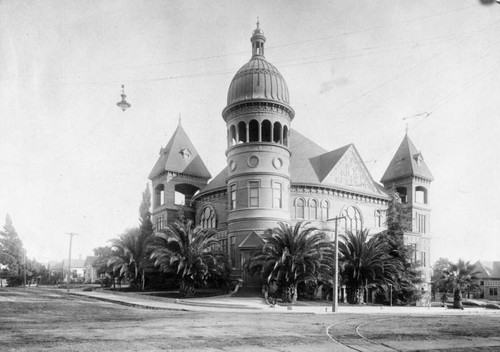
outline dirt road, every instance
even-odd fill
[[[0,292],[0,351],[302,351],[348,351],[341,343],[355,347],[363,345],[365,350],[387,351],[436,350],[471,351],[474,345],[477,351],[500,351],[500,315],[470,316],[390,316],[376,317],[365,315],[334,315],[250,313],[158,311],[124,306],[32,288],[22,289],[2,288]]]

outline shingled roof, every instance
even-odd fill
[[[424,160],[421,153],[417,149],[407,134],[406,134],[396,153],[384,174],[381,180],[382,184],[396,179],[412,176],[418,176],[428,180],[432,181],[433,177]]]
[[[482,279],[500,279],[500,261],[478,261],[475,265],[475,269],[480,272],[477,276]]]
[[[151,179],[165,171],[175,172],[199,177],[209,179],[211,175],[203,162],[196,149],[183,128],[180,123],[166,146],[160,150],[160,156],[148,177]]]

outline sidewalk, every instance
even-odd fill
[[[332,314],[332,308],[331,304],[291,306],[281,305],[272,306],[265,303],[263,297],[232,297],[228,295],[215,297],[184,299],[172,299],[130,292],[96,291],[71,290],[70,294],[108,302],[149,309],[187,311],[214,311],[268,313],[301,313],[324,314]],[[447,309],[442,307],[415,307],[363,306],[345,305],[340,304],[338,313],[343,314],[387,314],[410,315],[470,315],[495,314],[500,315],[500,310],[485,309],[480,307],[466,308],[462,310]]]

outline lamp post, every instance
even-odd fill
[[[339,272],[338,267],[338,226],[338,220],[345,219],[345,215],[325,220],[328,221],[335,221],[335,232],[334,243],[335,247],[334,258],[334,272],[333,285],[332,300],[333,298],[332,307],[332,312],[335,313],[338,311],[338,276]]]

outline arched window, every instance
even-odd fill
[[[345,217],[344,222],[345,220],[345,229],[346,231],[350,231],[354,233],[358,231],[361,231],[363,227],[361,215],[358,209],[352,206],[349,206],[343,210],[342,215],[343,216]]]
[[[285,126],[283,128],[283,144],[286,146],[288,146],[288,128],[289,127]]]
[[[295,201],[296,214],[296,218],[303,219],[304,219],[304,210],[305,204],[304,199],[300,198],[297,198]]]
[[[162,184],[155,186],[155,191],[154,206],[157,207],[163,205],[165,202],[165,198],[164,185]]]
[[[420,186],[417,186],[415,190],[415,201],[416,203],[420,203],[427,204],[428,200],[427,199],[427,191],[424,187]]]
[[[269,120],[265,120],[262,122],[262,126],[261,141],[264,142],[271,142],[271,128],[272,126],[270,121]]]
[[[251,120],[249,124],[249,142],[258,142],[259,140],[259,125],[258,121],[254,120]]]
[[[329,204],[327,200],[322,200],[321,203],[321,219],[324,221],[328,219],[329,217]]]
[[[281,137],[282,131],[281,125],[279,122],[275,122],[274,124],[273,135],[273,142],[282,144],[282,135]]]
[[[378,227],[382,227],[383,222],[382,221],[382,217],[383,213],[382,210],[375,210],[375,226]]]
[[[216,214],[214,210],[211,206],[206,206],[202,211],[200,215],[200,226],[203,228],[211,228],[215,229],[216,227]]]
[[[234,125],[233,124],[230,128],[230,141],[231,145],[235,145],[237,144],[236,129]]]
[[[238,123],[238,143],[246,143],[246,124],[242,121]]]
[[[318,218],[318,204],[317,200],[313,199],[310,199],[309,202],[309,218],[315,220],[319,219]]]
[[[407,188],[405,187],[398,187],[397,186],[396,191],[401,199],[401,201],[403,204],[407,203],[408,199],[407,198]]]

